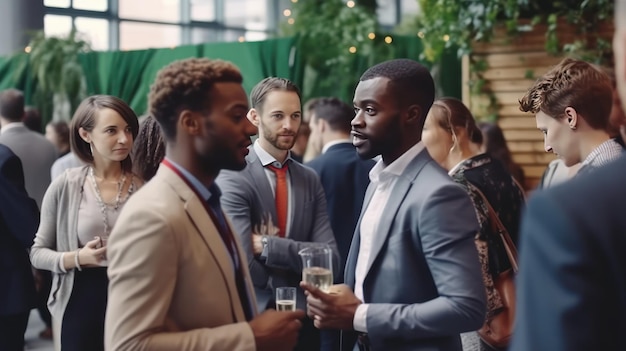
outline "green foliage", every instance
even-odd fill
[[[30,52],[23,68],[29,70],[36,82],[36,87],[34,100],[41,113],[44,123],[54,118],[69,120],[72,113],[77,107],[85,96],[85,79],[82,67],[78,61],[78,54],[89,51],[90,47],[88,43],[79,38],[76,31],[72,30],[67,37],[46,37],[43,31],[34,32],[29,44]],[[64,109],[61,105],[69,105]]]
[[[312,90],[335,87],[338,96],[346,96],[348,91],[352,89],[361,72],[354,72],[355,63],[363,57],[370,57],[376,50],[376,54],[385,54],[384,45],[380,45],[382,39],[378,37],[374,40],[368,37],[368,33],[376,33],[378,28],[375,12],[375,2],[369,1],[357,2],[356,6],[350,8],[341,0],[302,0],[292,5],[294,23],[291,25],[283,23],[281,27],[283,35],[298,35],[300,39],[300,47],[305,53],[305,63],[309,68],[309,72],[317,77],[316,82],[317,87],[311,87]],[[350,52],[351,47],[356,51]]]
[[[446,48],[457,47],[459,56],[470,53],[473,41],[488,41],[492,38],[495,26],[502,23],[511,35],[540,23],[545,23],[548,28],[546,35],[546,51],[555,54],[562,53],[565,47],[570,54],[574,48],[588,56],[594,51],[597,57],[603,57],[607,52],[596,50],[594,43],[580,43],[573,46],[569,44],[562,45],[557,38],[557,20],[562,18],[579,29],[583,33],[591,32],[596,29],[598,24],[612,16],[613,8],[613,0],[563,0],[559,1],[531,0],[417,0],[422,10],[421,15],[414,20],[414,29],[424,41],[424,59],[433,62],[437,62]],[[531,19],[529,25],[527,19]]]

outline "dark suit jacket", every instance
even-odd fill
[[[364,196],[370,181],[369,172],[376,162],[370,159],[361,159],[358,155],[354,146],[350,143],[340,143],[332,146],[323,154],[306,164],[317,172],[325,192],[329,220],[336,240],[341,260],[342,269],[345,264],[356,225],[361,212]],[[335,282],[343,282],[343,276],[337,275]]]
[[[0,315],[16,314],[30,310],[35,304],[35,288],[27,249],[31,247],[39,222],[39,212],[36,202],[28,196],[24,187],[24,177],[21,163],[18,157],[7,147],[0,144],[0,297]]]
[[[597,170],[590,176],[583,176],[537,194],[530,201],[521,227],[520,264],[517,289],[517,316],[512,351],[548,351],[626,350],[626,340],[622,334],[626,329],[626,188],[625,184],[626,160],[623,155],[620,160]]]

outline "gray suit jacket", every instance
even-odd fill
[[[466,192],[451,180],[446,172],[433,161],[427,151],[423,149],[410,163],[395,185],[384,211],[377,231],[379,235],[373,242],[363,286],[364,302],[369,304],[366,320],[368,334],[374,350],[461,351],[459,333],[478,329],[483,324],[486,310],[485,293],[474,238],[479,229],[473,206]],[[354,289],[355,271],[360,243],[360,226],[361,218],[357,226],[346,265],[345,282]],[[365,196],[364,209],[368,206],[375,189],[371,184]]]
[[[26,189],[30,197],[34,199],[40,207],[47,188],[51,182],[50,175],[50,169],[57,158],[57,154],[54,146],[41,134],[31,131],[23,126],[18,126],[4,131],[0,133],[0,144],[3,144],[10,148],[20,159],[23,166]]]
[[[269,213],[273,222],[277,224],[274,196],[263,167],[253,147],[250,147],[246,168],[240,172],[222,170],[216,181],[222,192],[221,203],[224,211],[230,218],[236,233],[240,235],[243,248],[247,255],[250,272],[255,288],[259,311],[271,307],[276,287],[287,286],[297,287],[301,277],[302,265],[298,251],[304,248],[321,244],[328,244],[334,252],[333,262],[334,274],[339,274],[338,269],[340,260],[336,244],[327,214],[325,195],[318,177],[313,170],[293,161],[289,165],[293,203],[291,224],[286,238],[270,237],[269,240],[266,260],[253,256],[251,233],[252,229],[262,222],[263,215]],[[297,304],[300,309],[305,309],[305,296],[298,288]]]

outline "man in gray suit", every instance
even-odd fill
[[[0,92],[0,143],[5,145],[11,149],[20,159],[23,166],[25,181],[25,187],[30,197],[35,199],[39,208],[45,192],[50,182],[50,170],[57,157],[55,147],[42,135],[26,128],[22,121],[24,114],[24,96],[20,90],[11,89]]]
[[[478,230],[478,223],[470,199],[431,158],[420,140],[425,118],[434,98],[434,83],[429,71],[417,62],[405,58],[384,62],[372,67],[363,74],[355,91],[354,102],[356,115],[352,122],[353,143],[362,158],[382,157],[372,170],[361,216],[355,232],[345,270],[345,285],[334,285],[329,295],[303,282],[301,286],[308,292],[308,313],[318,328],[344,329],[344,340],[358,332],[358,350],[397,350],[458,351],[462,350],[459,333],[480,329],[485,317],[485,295],[474,237]],[[354,345],[344,342],[344,350]]]
[[[235,230],[242,238],[241,242],[248,257],[250,271],[260,311],[274,307],[275,288],[288,286],[297,287],[301,279],[302,265],[298,252],[303,248],[328,244],[334,253],[333,262],[336,275],[339,264],[339,255],[328,217],[324,192],[318,177],[314,171],[292,160],[290,155],[301,121],[300,92],[294,84],[286,79],[270,77],[263,80],[254,87],[251,93],[251,109],[248,113],[248,119],[259,129],[259,137],[249,151],[246,168],[241,171],[222,171],[216,181],[223,193],[221,200],[222,207],[233,223]],[[319,333],[313,326],[311,321],[304,321],[296,350],[319,350]],[[305,305],[304,294],[300,291],[296,302],[302,310]]]

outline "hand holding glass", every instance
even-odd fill
[[[303,269],[303,275],[302,280],[308,284],[312,285],[327,293],[329,292],[329,288],[333,284],[332,261],[332,251],[328,245],[323,246],[306,248],[299,251],[299,254],[302,259]]]

